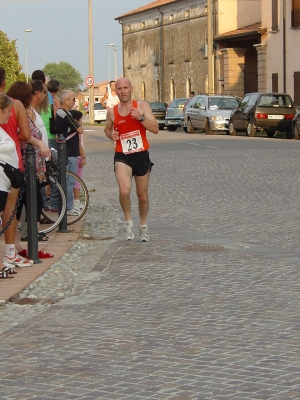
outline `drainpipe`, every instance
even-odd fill
[[[286,93],[286,0],[283,0],[283,92]]]
[[[163,13],[158,7],[157,11],[161,14],[161,20],[160,39],[160,64],[160,81],[161,85],[160,96],[160,101],[164,102],[164,58],[163,59],[164,53],[164,39],[163,41],[164,28]]]

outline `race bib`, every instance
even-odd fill
[[[139,130],[137,130],[125,134],[121,134],[120,137],[122,148],[124,154],[128,154],[137,152],[144,151],[144,148],[142,138]]]

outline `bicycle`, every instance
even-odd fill
[[[57,171],[54,166],[49,165],[50,187],[49,189],[43,188],[42,192],[44,204],[42,211],[43,219],[41,220],[39,232],[47,233],[55,229],[60,223],[66,212],[66,204],[67,204],[65,195],[61,186],[56,179],[56,173]],[[80,207],[77,209],[79,213],[78,215],[67,215],[67,224],[73,224],[80,220],[86,212],[89,202],[89,195],[87,186],[82,179],[76,174],[68,170],[66,174],[72,176],[76,182],[75,186],[79,184],[80,192]]]

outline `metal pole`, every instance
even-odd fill
[[[28,257],[34,261],[34,263],[41,263],[38,257],[38,231],[37,200],[37,190],[41,190],[37,187],[36,170],[35,151],[34,147],[29,143],[26,149],[26,161],[28,176],[26,184],[26,203],[27,225],[28,247]]]
[[[115,45],[114,50],[114,78],[115,82],[117,78],[117,66],[116,59],[117,49]]]
[[[67,158],[66,141],[63,135],[60,135],[58,139],[57,140],[58,160],[61,160],[61,166],[59,175],[58,180],[62,188],[67,200],[66,185],[66,179],[67,171],[66,166],[67,162]],[[67,208],[66,211],[62,220],[59,225],[59,232],[62,233],[68,233],[69,231],[67,228]]]
[[[109,50],[108,65],[108,80],[110,83],[110,44],[109,46]]]
[[[28,55],[27,44],[27,40],[26,33],[29,33],[33,30],[29,29],[27,29],[24,31],[25,39],[25,60],[26,76],[26,82],[28,82]]]
[[[93,77],[94,79],[94,72],[93,51],[93,26],[92,5],[92,0],[88,0],[88,22],[89,44],[89,75]],[[94,124],[94,86],[91,86],[89,90],[89,120],[90,124]]]

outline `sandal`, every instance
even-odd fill
[[[42,234],[38,234],[38,241],[40,242],[44,242],[48,241],[49,236],[48,238],[44,233]],[[23,237],[22,236],[21,241],[28,241],[28,237],[26,236],[27,237]]]
[[[53,258],[54,256],[53,254],[42,251],[44,250],[39,250],[38,253],[38,258],[41,259]],[[18,253],[20,256],[28,258],[28,254],[26,249],[24,249]]]
[[[0,273],[0,279],[9,279],[7,278],[11,279],[13,278],[12,276],[8,276],[8,274],[4,271],[1,270]]]
[[[0,271],[7,273],[5,274],[17,274],[17,273],[13,268],[5,267]]]
[[[51,224],[54,223],[45,218],[43,218],[40,220],[40,224]]]

